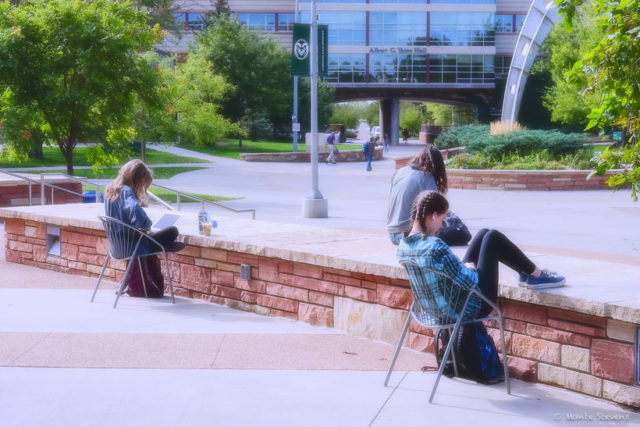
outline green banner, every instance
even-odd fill
[[[310,24],[305,24],[295,23],[293,31],[293,41],[291,61],[292,65],[291,69],[293,75],[308,77],[310,76],[310,65],[309,61],[310,49]],[[328,25],[318,25],[318,72],[319,76],[326,76],[328,68]]]

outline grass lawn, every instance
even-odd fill
[[[175,203],[178,197],[173,193],[163,189],[155,188],[151,188],[150,191],[151,192],[166,202]],[[236,200],[240,198],[234,197],[227,197],[196,193],[192,193],[186,192],[188,194],[212,201]],[[197,201],[182,197],[181,199],[181,203],[197,202]]]
[[[0,158],[0,168],[29,167],[54,166],[65,167],[65,161],[58,147],[43,147],[43,159],[28,159],[24,162],[20,163],[15,161],[10,161],[5,158]],[[147,163],[151,165],[156,164],[193,163],[206,163],[209,161],[194,157],[185,157],[150,149],[146,151]],[[73,161],[74,166],[91,166],[86,157],[89,151],[89,147],[83,146],[74,148]]]
[[[203,169],[199,167],[157,167],[152,168],[155,179],[168,179],[178,174]],[[112,179],[117,176],[119,169],[117,168],[108,168],[100,171],[96,174],[92,169],[74,169],[74,175],[77,176],[94,179]],[[43,173],[66,173],[66,170],[61,170],[52,171],[48,170],[29,171],[27,172],[36,174]]]
[[[177,197],[174,193],[167,191],[163,189],[155,188],[151,188],[150,191],[151,192],[166,202],[173,203],[177,202]],[[217,202],[215,201],[233,200],[240,199],[238,198],[217,196],[205,194],[193,193],[186,193],[188,194],[212,201]],[[83,185],[82,190],[85,191],[95,191],[95,188],[91,185]],[[180,202],[182,203],[196,202],[195,201],[183,197]]]
[[[213,146],[197,146],[189,144],[180,144],[179,147],[190,150],[211,155],[236,159],[240,159],[240,153],[266,153],[289,152],[293,152],[293,144],[290,142],[278,142],[259,140],[261,141],[251,141],[243,140],[242,147],[239,147],[237,139],[226,139],[217,143]],[[361,150],[363,145],[357,144],[337,144],[338,150]],[[298,152],[304,152],[306,148],[305,144],[298,143]]]

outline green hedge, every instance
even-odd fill
[[[466,146],[471,141],[489,136],[489,125],[465,125],[463,126],[458,126],[450,128],[447,132],[441,133],[434,141],[434,145],[439,148],[443,149],[462,146]]]
[[[489,125],[468,125],[453,128],[449,131],[437,137],[434,143],[439,148],[448,148],[456,146],[465,146],[465,152],[472,154],[482,154],[490,157],[497,158],[506,155],[519,155],[524,156],[546,150],[551,156],[560,156],[574,153],[583,148],[584,144],[588,142],[585,134],[572,133],[567,134],[554,130],[524,130],[493,136],[489,134]]]

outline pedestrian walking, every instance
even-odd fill
[[[390,146],[390,139],[388,134],[386,132],[384,135],[384,144],[383,149],[386,154],[389,150]]]
[[[367,161],[367,171],[371,171],[372,169],[371,163],[373,159],[375,152],[376,143],[374,137],[371,137],[370,140],[363,145],[363,151],[365,155],[365,157]]]
[[[329,163],[336,164],[338,150],[335,144],[335,132],[331,132],[327,137],[326,140],[328,147],[329,151],[329,155],[327,156],[326,163],[329,164]]]

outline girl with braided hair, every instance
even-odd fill
[[[441,153],[436,147],[431,145],[425,148],[416,156],[412,159],[408,165],[397,170],[392,177],[389,199],[387,226],[391,242],[397,245],[400,241],[411,230],[411,208],[416,197],[420,192],[428,190],[436,190],[443,194],[447,193],[447,177],[444,163]]]
[[[424,191],[417,196],[413,205],[411,215],[412,226],[408,237],[403,238],[399,246],[398,259],[412,259],[422,265],[426,263],[435,266],[452,279],[454,286],[461,286],[468,289],[477,288],[488,298],[493,301],[497,301],[498,283],[498,263],[501,262],[525,276],[527,285],[530,289],[539,289],[562,286],[565,282],[565,278],[555,273],[541,270],[512,242],[497,230],[482,229],[474,237],[462,261],[458,258],[444,242],[433,235],[439,230],[448,211],[448,202],[444,196],[435,191]],[[491,310],[490,306],[483,304],[479,298],[470,300],[470,315],[477,317],[486,316]]]

